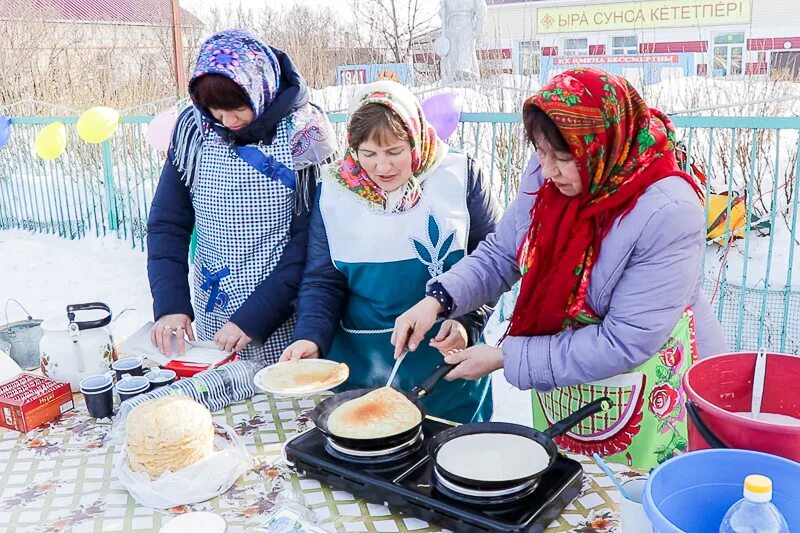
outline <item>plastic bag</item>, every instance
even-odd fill
[[[282,505],[276,507],[267,521],[260,526],[253,529],[254,533],[326,533],[337,530],[333,527],[329,528],[324,528],[314,523],[309,517],[309,511],[300,509],[295,506],[291,506]]]
[[[153,481],[147,474],[130,470],[125,445],[117,456],[115,462],[115,471],[121,483],[138,503],[144,506],[159,509],[166,509],[176,506],[202,502],[218,496],[230,488],[236,480],[253,466],[252,459],[247,451],[244,443],[231,427],[215,424],[217,428],[224,430],[224,437],[216,432],[214,441],[216,452],[204,460],[175,472],[166,472]]]

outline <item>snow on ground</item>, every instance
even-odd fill
[[[146,254],[131,248],[129,243],[112,237],[102,238],[90,237],[73,241],[50,235],[34,234],[17,230],[0,232],[0,256],[3,260],[0,270],[0,306],[11,297],[24,305],[34,318],[44,319],[63,314],[68,304],[100,301],[108,304],[118,318],[111,326],[115,341],[120,343],[147,321],[152,320],[152,305],[146,273]],[[513,388],[504,378],[501,371],[494,374],[495,419],[531,425],[530,394]],[[8,321],[25,320],[26,316],[13,302],[8,304]],[[5,315],[1,315],[0,323],[6,323]],[[119,315],[126,307],[130,309]]]

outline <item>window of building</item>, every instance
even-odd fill
[[[612,42],[611,51],[612,55],[634,55],[638,54],[638,40],[636,36],[618,36],[612,38]]]
[[[520,41],[518,47],[520,74],[528,76],[534,75],[538,75],[540,71],[541,49],[539,41]]]
[[[568,38],[564,39],[563,54],[565,56],[584,56],[589,55],[588,42],[588,38]]]
[[[741,75],[743,72],[743,61],[745,37],[744,32],[734,32],[715,35],[713,40],[712,57],[712,76],[730,76]]]

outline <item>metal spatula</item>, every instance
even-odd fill
[[[396,360],[396,361],[387,382],[386,387],[391,387],[395,377],[400,365],[407,354],[409,350],[405,349],[400,355]]]
[[[767,353],[763,348],[757,353],[753,384],[751,411],[751,418],[757,420],[760,414],[763,395],[767,357]]]

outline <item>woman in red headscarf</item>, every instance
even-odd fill
[[[522,282],[507,334],[499,348],[480,345],[447,356],[448,362],[460,364],[447,378],[476,378],[502,367],[509,382],[522,389],[533,389],[534,425],[541,430],[596,397],[609,396],[616,404],[612,410],[592,417],[557,440],[562,447],[578,453],[597,453],[646,469],[686,449],[686,424],[679,378],[697,357],[726,351],[722,331],[700,289],[705,222],[700,189],[692,177],[681,170],[674,157],[674,129],[668,117],[648,107],[636,90],[623,78],[595,69],[576,69],[556,76],[524,104],[523,115],[527,136],[537,150],[522,178],[521,191],[494,232],[468,257],[430,283],[427,297],[397,319],[394,334],[396,350],[416,344],[438,314],[458,316]]]

